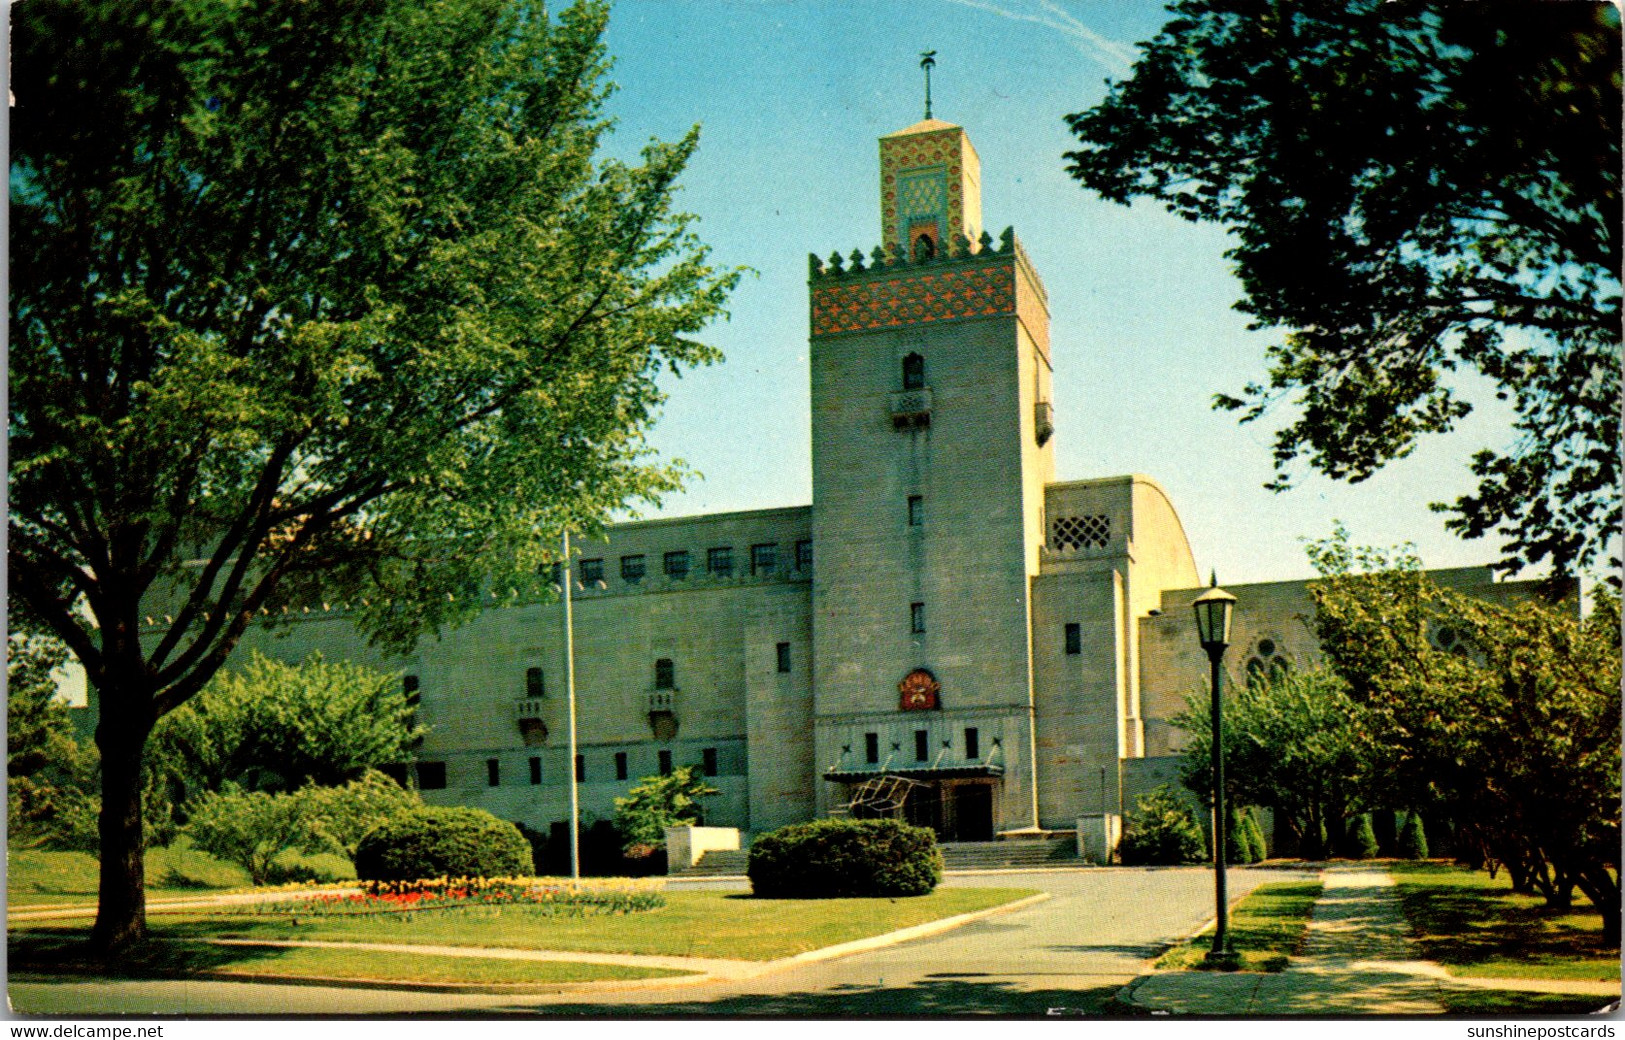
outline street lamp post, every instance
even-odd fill
[[[1211,718],[1210,733],[1214,815],[1212,829],[1215,878],[1216,922],[1214,939],[1205,960],[1209,966],[1232,971],[1239,966],[1237,955],[1231,948],[1228,933],[1228,907],[1225,860],[1227,819],[1223,762],[1222,693],[1222,658],[1229,644],[1230,624],[1236,597],[1218,588],[1214,575],[1210,588],[1193,602],[1200,641],[1210,660],[1211,674]]]
[[[568,721],[568,765],[570,812],[570,858],[572,879],[580,879],[579,834],[579,789],[574,649],[573,645],[572,576],[569,533],[567,529],[562,536],[562,561],[561,566]]]

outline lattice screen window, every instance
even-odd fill
[[[1103,514],[1079,517],[1059,517],[1052,521],[1050,543],[1053,550],[1068,550],[1084,548],[1105,548],[1111,539],[1110,519]]]

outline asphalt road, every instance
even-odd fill
[[[1212,874],[1205,868],[1090,869],[950,877],[946,885],[1035,888],[1052,893],[1050,901],[980,921],[941,935],[834,960],[806,964],[745,981],[673,988],[595,992],[589,1001],[579,993],[547,996],[459,995],[212,982],[78,981],[71,983],[11,980],[8,990],[13,1011],[56,1016],[140,1015],[358,1016],[363,1015],[529,1015],[626,1018],[650,1016],[920,1017],[969,1015],[1066,1016],[1101,1013],[1109,999],[1168,944],[1198,929],[1212,914]],[[1235,869],[1230,872],[1231,898],[1239,898],[1261,883],[1298,878],[1299,874],[1276,870]]]

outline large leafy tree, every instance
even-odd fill
[[[593,529],[612,508],[674,488],[678,472],[651,462],[640,438],[660,400],[656,374],[714,358],[691,337],[719,313],[735,274],[715,270],[670,197],[697,138],[648,145],[636,163],[603,159],[606,5],[585,0],[554,15],[515,0],[168,0],[30,0],[13,11],[9,570],[19,607],[69,646],[99,694],[102,782],[100,909],[92,938],[111,950],[144,934],[139,771],[152,726],[203,687],[257,617],[326,601],[389,647],[463,618],[540,566],[562,528]]]
[[[1375,807],[1381,787],[1375,778],[1382,770],[1373,767],[1385,757],[1364,739],[1366,728],[1361,707],[1350,696],[1344,683],[1334,673],[1320,669],[1288,673],[1227,691],[1223,706],[1223,735],[1228,803],[1271,807],[1296,840],[1299,854],[1311,860],[1329,854],[1328,838],[1337,834],[1346,816]],[[1210,717],[1207,692],[1192,696],[1175,723],[1189,734],[1182,765],[1182,782],[1208,801],[1212,790]]]
[[[356,780],[369,770],[404,760],[422,734],[398,677],[349,662],[330,662],[315,654],[295,666],[255,653],[240,667],[219,672],[197,696],[165,717],[154,730],[150,752],[170,764],[168,780],[177,806],[204,792],[220,792],[231,784],[250,791],[290,792],[309,784],[332,786]]]
[[[1297,458],[1334,478],[1362,481],[1387,461],[1407,455],[1421,435],[1449,430],[1470,408],[1452,374],[1476,369],[1517,411],[1511,444],[1472,459],[1477,490],[1436,508],[1452,514],[1446,525],[1464,536],[1503,535],[1504,570],[1545,561],[1560,572],[1604,561],[1620,526],[1619,466],[1621,77],[1619,13],[1611,3],[1180,0],[1160,34],[1145,45],[1132,74],[1091,111],[1067,117],[1082,146],[1067,156],[1073,176],[1108,200],[1153,198],[1188,220],[1219,222],[1234,233],[1230,256],[1245,292],[1237,307],[1284,335],[1269,351],[1269,378],[1216,402],[1254,421],[1286,401],[1291,419],[1275,436],[1276,488],[1285,488]]]
[[[1316,603],[1315,625],[1329,665],[1347,684],[1376,744],[1388,749],[1386,765],[1393,783],[1442,808],[1458,827],[1458,840],[1477,843],[1487,859],[1509,866],[1519,887],[1538,888],[1556,906],[1564,906],[1577,886],[1601,914],[1607,936],[1617,943],[1620,929],[1621,668],[1618,600],[1602,591],[1591,614],[1582,620],[1573,602],[1556,604],[1529,600],[1510,605],[1493,604],[1432,584],[1412,556],[1352,548],[1341,534],[1310,548],[1322,578],[1310,588]]]

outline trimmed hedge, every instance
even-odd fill
[[[755,896],[771,898],[888,897],[926,895],[942,880],[943,862],[932,831],[888,819],[863,820],[828,818],[785,827],[757,837],[749,849],[747,871]]]
[[[1400,858],[1417,861],[1429,859],[1429,848],[1422,819],[1419,813],[1413,812],[1407,814],[1398,839]]]
[[[533,869],[531,847],[515,826],[478,808],[425,806],[408,810],[376,827],[361,839],[354,859],[358,878],[364,881],[411,881],[441,877],[510,877],[531,875]]]

